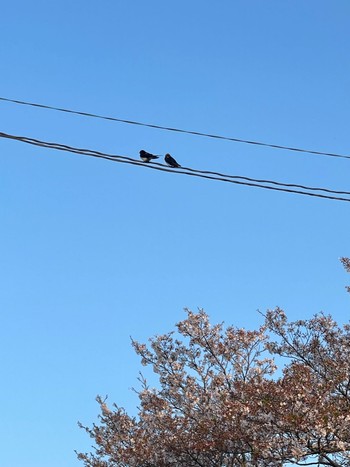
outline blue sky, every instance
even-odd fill
[[[350,204],[196,179],[44,149],[0,139],[1,187],[0,351],[2,356],[1,415],[2,464],[7,467],[73,467],[79,465],[73,450],[88,451],[92,442],[77,426],[77,420],[90,425],[99,413],[94,397],[100,393],[134,413],[137,400],[132,390],[141,366],[130,345],[130,336],[143,342],[153,335],[169,331],[185,316],[182,308],[204,307],[213,321],[251,328],[262,322],[257,310],[282,306],[291,319],[307,318],[322,310],[341,322],[348,321],[349,297],[344,288],[350,281],[339,262],[339,256],[350,256],[349,236],[350,228]],[[3,5],[0,21],[1,96],[164,125],[286,145],[349,154],[348,124],[350,115],[349,1],[281,0],[197,1],[39,1],[29,2],[14,0]],[[350,161],[263,148],[80,117],[0,102],[1,131],[81,147],[137,157],[140,149],[163,154],[169,152],[182,164],[192,168],[349,191]]]

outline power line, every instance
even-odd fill
[[[249,140],[231,137],[226,136],[176,128],[130,120],[96,114],[92,113],[57,107],[8,98],[0,97],[0,100],[17,104],[24,105],[51,110],[68,113],[89,117],[122,123],[146,127],[162,130],[199,136],[222,140],[260,146],[302,153],[324,156],[340,158],[350,159],[350,155],[311,150],[296,147],[292,147],[262,142],[260,141]]]
[[[339,191],[326,188],[316,187],[311,187],[303,185],[286,183],[269,180],[263,179],[256,179],[244,176],[230,175],[217,172],[200,170],[196,169],[186,168],[186,170],[195,172],[196,173],[218,175],[216,176],[222,177],[242,180],[251,181],[257,183],[262,183],[266,184],[266,183],[282,187],[300,188],[305,190],[314,191],[318,191],[336,194],[350,195],[350,191]]]
[[[0,136],[21,141],[40,146],[55,149],[63,150],[65,147],[67,151],[87,155],[91,154],[91,156],[106,158],[110,160],[117,159],[123,159],[134,162],[138,165],[144,166],[144,162],[125,156],[107,154],[95,150],[91,150],[83,148],[75,148],[66,145],[55,143],[45,142],[36,139],[5,134],[0,132]],[[312,191],[319,191],[334,194],[350,195],[350,191],[339,191],[326,188],[305,186],[305,185],[286,183],[263,179],[257,179],[245,176],[231,175],[218,172],[195,169],[181,166],[181,169],[185,169],[188,171],[199,174],[203,174],[214,175],[220,177],[247,181],[255,183],[271,184],[282,187],[297,188]],[[154,161],[152,167],[155,165],[167,168],[169,172],[173,172],[166,165],[155,162]]]
[[[157,163],[146,164],[142,162],[127,156],[115,155],[87,149],[77,148],[62,144],[49,142],[22,136],[11,135],[6,133],[0,132],[0,137],[19,141],[25,143],[50,149],[54,149],[78,154],[88,156],[106,159],[111,161],[141,166],[145,168],[179,174],[192,176],[230,183],[267,189],[272,190],[304,195],[327,199],[350,202],[350,198],[345,198],[306,191],[302,191],[293,189],[274,186],[267,186],[266,184],[258,183],[260,181],[255,179],[244,177],[221,174],[213,172],[197,170],[185,167],[181,167],[177,169],[171,168],[163,164]],[[341,193],[350,195],[350,192],[340,192],[322,188],[302,187],[309,190],[317,190],[337,194]],[[274,181],[266,181],[267,183],[285,186],[284,185]],[[298,185],[287,185],[290,186],[300,186]],[[250,180],[248,181],[240,181],[242,180]]]

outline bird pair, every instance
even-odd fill
[[[157,159],[161,156],[155,155],[143,150],[142,149],[139,153],[142,160],[142,161],[147,163],[154,159]],[[164,156],[165,163],[171,167],[172,167],[176,168],[181,167],[173,157],[168,153]]]

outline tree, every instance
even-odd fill
[[[187,310],[187,319],[177,324],[177,335],[173,332],[150,339],[150,346],[131,341],[144,366],[151,366],[159,379],[159,388],[150,388],[145,378],[140,377],[141,389],[138,393],[140,404],[138,417],[131,417],[121,408],[115,405],[111,409],[101,397],[97,398],[101,410],[100,423],[91,428],[82,426],[95,441],[95,453],[77,455],[87,467],[104,467],[237,466],[281,466],[285,464],[310,465],[350,466],[350,324],[340,327],[328,316],[319,314],[310,319],[289,323],[283,310],[277,308],[266,313],[264,325],[253,331],[210,324],[208,315],[202,310],[196,313]],[[275,357],[285,363],[277,378]],[[350,259],[342,258],[345,268],[350,273]],[[271,332],[275,340],[267,335]]]

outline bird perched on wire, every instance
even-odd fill
[[[140,153],[140,159],[141,157],[142,161],[147,163],[154,159],[158,159],[159,157],[160,156],[154,155],[144,150],[140,150],[139,155]]]
[[[170,166],[176,168],[181,167],[181,165],[177,163],[177,161],[168,153],[167,153],[164,158],[165,162]]]

